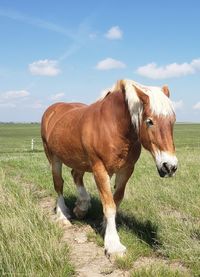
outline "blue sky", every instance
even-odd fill
[[[56,101],[73,101],[91,103],[95,101],[104,89],[110,87],[119,79],[131,79],[146,85],[162,86],[168,84],[177,114],[177,121],[200,122],[200,15],[200,1],[196,0],[157,0],[123,1],[111,0],[91,1],[45,0],[41,1],[35,0],[0,0],[0,121],[39,121],[46,107]]]

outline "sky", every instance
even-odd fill
[[[144,85],[161,86],[167,84],[170,90],[170,95],[175,107],[177,122],[200,122],[200,4],[200,0],[136,0],[105,0],[97,1],[87,0],[83,1],[79,0],[42,0],[0,0],[0,122],[39,122],[45,109],[54,102],[81,102],[89,104],[95,101],[101,94],[103,90],[110,87],[119,79],[131,79]]]

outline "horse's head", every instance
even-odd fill
[[[145,87],[134,85],[135,90],[142,106],[139,123],[138,130],[140,140],[142,144],[154,157],[159,174],[162,177],[169,177],[174,176],[177,166],[178,161],[175,155],[175,148],[173,140],[173,128],[175,121],[175,114],[173,109],[172,104],[169,98],[169,91],[167,86],[165,86],[161,89],[156,87]]]

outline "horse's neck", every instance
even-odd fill
[[[125,95],[124,93],[119,91],[120,92],[115,92],[108,95],[105,99],[104,105],[105,105],[107,109],[110,109],[110,115],[115,123],[115,124],[125,137],[126,136],[134,137],[136,138],[137,137],[137,133],[132,123],[130,113],[128,107],[127,101],[125,99]]]

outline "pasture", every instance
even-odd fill
[[[122,243],[127,246],[128,251],[126,256],[116,260],[116,265],[123,270],[129,270],[132,276],[200,276],[200,172],[199,168],[200,162],[200,124],[176,124],[175,129],[175,142],[179,166],[176,176],[172,178],[160,178],[158,174],[153,160],[149,153],[143,151],[132,176],[127,185],[125,196],[120,208],[117,220],[119,233]],[[0,275],[6,274],[10,276],[20,275],[27,276],[72,276],[75,270],[69,259],[69,249],[65,244],[59,243],[62,236],[62,231],[59,227],[52,223],[48,219],[42,212],[38,204],[40,199],[44,194],[56,197],[53,187],[49,165],[43,151],[40,136],[40,124],[0,124],[0,270]],[[92,176],[88,174],[85,177],[85,185],[92,197],[92,206],[82,224],[90,224],[95,231],[95,235],[89,233],[88,238],[103,246],[101,231],[102,209],[95,184]],[[66,202],[72,210],[76,197],[76,192],[69,169],[64,168],[64,177],[65,181],[64,194]],[[31,138],[35,139],[34,151],[31,151]],[[75,219],[73,224],[79,224]]]

